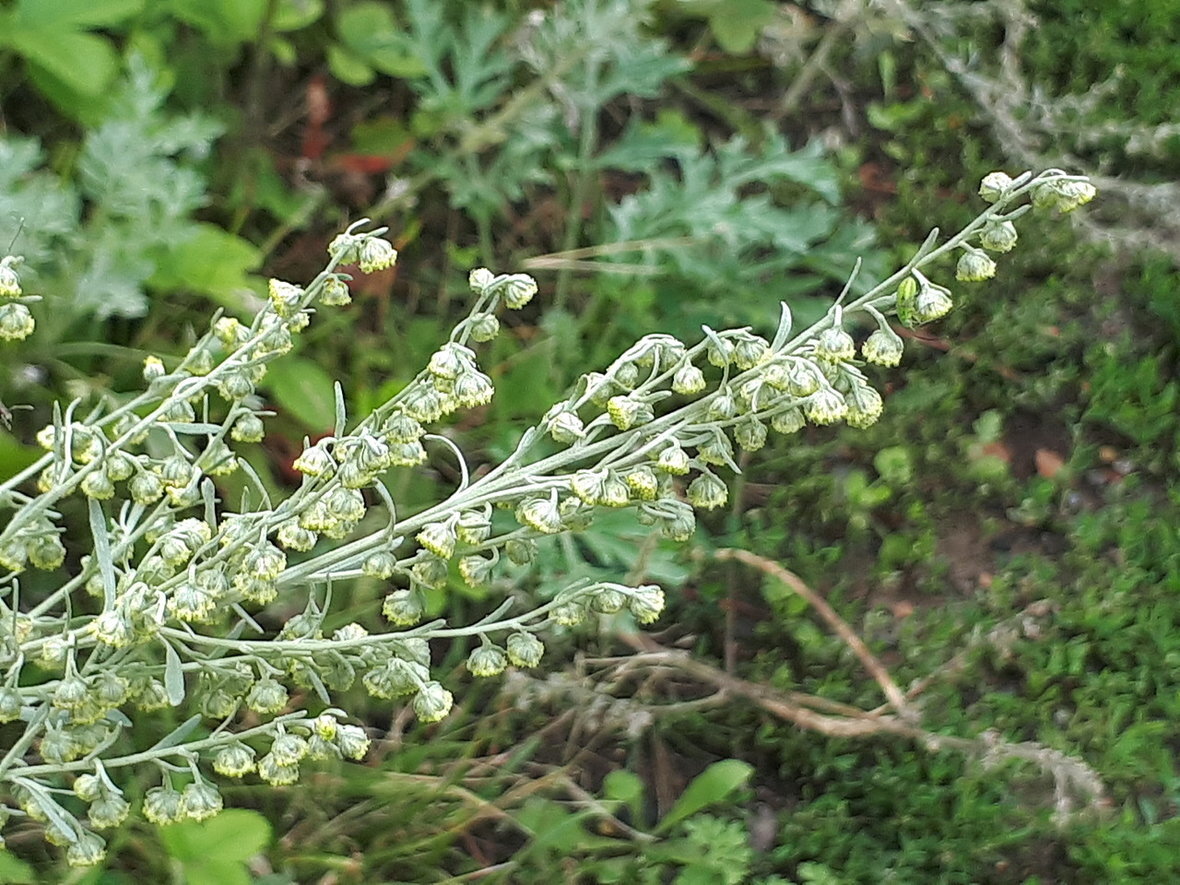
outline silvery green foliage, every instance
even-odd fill
[[[206,203],[205,181],[191,161],[203,159],[222,128],[210,117],[165,115],[161,108],[167,93],[158,85],[156,75],[138,55],[129,59],[127,81],[114,93],[106,119],[83,138],[71,179],[42,168],[46,160],[36,140],[13,137],[0,138],[0,234],[7,242],[21,226],[21,248],[38,277],[29,281],[54,289],[56,303],[66,316],[140,316],[148,309],[147,283],[168,256],[196,236],[201,227],[191,219],[192,213]]]
[[[446,717],[453,693],[431,668],[431,642],[442,638],[479,637],[467,669],[480,678],[542,663],[546,630],[624,611],[641,624],[657,620],[666,602],[660,586],[582,580],[558,589],[549,601],[521,612],[512,598],[474,624],[425,621],[425,592],[445,586],[453,574],[474,587],[492,587],[506,560],[518,566],[532,561],[539,538],[582,530],[606,509],[625,509],[662,536],[685,541],[694,533],[696,511],[725,505],[738,450],[758,450],[772,433],[791,434],[808,423],[870,426],[884,409],[865,364],[897,365],[904,345],[888,318],[910,327],[939,318],[951,308],[952,292],[935,281],[958,256],[960,278],[977,281],[995,272],[975,244],[1034,205],[1066,212],[1094,196],[1086,180],[1054,170],[1035,176],[990,175],[980,191],[992,206],[945,243],[934,230],[907,265],[860,297],[839,300],[822,320],[793,336],[787,307],[770,342],[745,329],[711,330],[694,346],[659,333],[641,338],[601,372],[589,372],[529,430],[503,462],[475,477],[456,442],[430,429],[455,412],[488,403],[495,390],[479,365],[478,345],[497,334],[496,310],[526,306],[538,290],[531,276],[478,269],[470,274],[473,307],[411,383],[361,420],[349,422],[341,396],[334,434],[306,446],[294,464],[304,481],[288,498],[275,501],[239,454],[265,433],[254,388],[319,311],[349,300],[339,263],[374,271],[393,265],[397,254],[380,233],[349,230],[331,243],[328,267],[306,286],[271,280],[268,302],[248,325],[219,315],[177,366],[149,356],[144,365],[145,392],[117,406],[83,415],[79,401],[59,408],[37,439],[47,452],[30,468],[0,486],[0,508],[11,514],[0,533],[0,723],[6,742],[0,761],[0,821],[38,820],[74,865],[96,864],[106,848],[99,831],[119,825],[133,810],[120,788],[130,770],[152,770],[160,780],[144,797],[141,814],[159,824],[214,816],[223,805],[214,780],[254,776],[271,785],[293,784],[309,759],[364,757],[370,740],[338,705],[341,693],[358,684],[373,698],[401,699],[425,723]],[[383,481],[390,473],[423,463],[431,447],[456,460],[461,480],[446,498],[416,513],[399,513]],[[381,613],[391,628],[374,634],[356,623],[325,631],[336,597],[360,576],[388,582]],[[0,308],[24,304],[18,261],[0,261]],[[238,503],[219,498],[216,476],[244,472],[249,493]],[[21,575],[32,568],[61,578],[50,593],[22,592]],[[181,724],[169,734],[153,734],[148,711],[171,707]],[[59,507],[68,498],[84,501],[88,524],[66,526]],[[846,322],[859,314],[877,328],[858,342]],[[90,552],[67,566],[63,534]],[[60,797],[68,791],[87,805],[84,817]],[[515,518],[492,520],[497,507]]]

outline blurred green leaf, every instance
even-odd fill
[[[149,282],[155,289],[192,291],[210,296],[227,309],[238,311],[243,309],[241,290],[256,288],[256,280],[250,276],[250,271],[257,269],[262,260],[261,252],[251,243],[212,224],[199,223],[194,234],[170,250]]]
[[[655,828],[655,832],[667,832],[681,822],[707,807],[725,800],[746,783],[753,772],[753,766],[741,760],[728,759],[714,763],[690,782],[683,793]]]
[[[107,89],[118,68],[117,55],[107,40],[95,35],[46,26],[31,28],[24,28],[8,35],[8,43],[30,63],[41,67],[68,87],[83,96],[98,96]]]
[[[334,380],[317,362],[290,355],[281,360],[271,363],[264,383],[282,409],[294,416],[309,430],[316,433],[326,432],[333,425],[335,409]]]
[[[18,0],[15,21],[21,25],[38,26],[47,26],[57,29],[84,29],[114,25],[143,9],[144,0]]]
[[[425,69],[413,53],[411,45],[397,24],[390,7],[376,2],[360,2],[342,9],[336,19],[336,29],[342,44],[348,48],[355,56],[382,73],[397,77],[413,77],[424,73]]]
[[[247,885],[254,880],[244,862],[265,849],[270,843],[272,836],[271,827],[265,818],[257,812],[241,809],[229,809],[206,821],[184,821],[159,829],[160,838],[169,854],[183,867],[185,883],[192,885]]]

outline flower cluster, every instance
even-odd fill
[[[953,308],[952,292],[933,280],[956,255],[955,279],[972,283],[997,275],[996,255],[1013,249],[1025,194],[1038,206],[1066,212],[1094,196],[1088,181],[1053,170],[1036,177],[989,175],[980,193],[993,204],[964,230],[940,244],[934,234],[898,273],[793,336],[787,307],[769,341],[748,329],[711,330],[692,347],[667,335],[646,335],[601,372],[586,373],[497,466],[475,475],[457,444],[431,426],[459,410],[483,407],[495,394],[492,378],[480,368],[478,346],[499,334],[498,310],[524,308],[539,288],[528,275],[471,272],[472,309],[409,384],[351,424],[341,401],[333,434],[305,445],[293,465],[300,488],[278,501],[241,456],[241,447],[264,439],[266,413],[256,388],[319,310],[349,303],[347,264],[369,273],[390,267],[398,256],[388,241],[355,225],[331,243],[329,266],[306,287],[272,279],[265,304],[249,324],[220,315],[178,362],[151,356],[143,364],[144,392],[84,418],[79,401],[60,408],[35,438],[46,454],[0,488],[0,507],[14,512],[0,533],[0,722],[16,737],[0,763],[0,792],[13,797],[0,818],[37,820],[73,865],[94,864],[106,850],[100,834],[133,813],[116,776],[130,766],[154,770],[158,780],[143,798],[142,815],[158,825],[210,817],[223,807],[215,779],[254,777],[274,787],[294,783],[311,760],[364,757],[369,739],[334,700],[355,685],[379,700],[407,704],[422,722],[440,721],[452,710],[453,693],[432,671],[432,639],[470,640],[467,670],[480,679],[543,663],[545,631],[601,618],[659,619],[666,600],[659,586],[583,581],[557,589],[548,600],[518,612],[519,595],[503,592],[505,565],[529,565],[546,537],[584,530],[603,511],[623,509],[664,537],[684,542],[696,532],[696,512],[725,506],[740,452],[757,452],[771,436],[840,422],[868,428],[885,407],[867,367],[899,365],[905,346],[899,331],[939,319]],[[459,484],[446,498],[415,513],[399,513],[386,484],[392,473],[422,465],[430,452],[457,461]],[[450,625],[431,610],[431,600],[453,581],[506,597],[498,609],[472,625]],[[384,600],[370,621],[326,629],[335,593],[353,579],[382,583]],[[14,257],[0,260],[0,338],[18,340],[33,330]],[[21,598],[20,574],[30,569],[54,574],[55,589],[34,599]],[[156,726],[151,712],[168,707],[189,724],[170,736],[137,734]],[[89,541],[89,553],[67,566],[65,534]],[[219,480],[236,475],[235,509],[221,496]],[[86,805],[84,820],[59,798],[67,788]],[[86,523],[68,526],[62,514],[82,510]],[[292,709],[295,697],[321,710]],[[83,507],[58,507],[71,496]]]

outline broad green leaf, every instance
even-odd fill
[[[143,0],[19,0],[16,9],[16,21],[23,25],[40,27],[50,26],[56,29],[81,29],[99,27],[115,24],[141,11],[144,4]]]
[[[208,295],[230,310],[240,311],[243,307],[240,290],[253,288],[254,281],[248,273],[257,268],[261,261],[261,252],[250,243],[211,224],[202,223],[197,226],[197,232],[171,248],[161,260],[149,283],[156,290],[186,290]]]
[[[36,874],[32,866],[14,856],[6,850],[0,850],[0,883],[7,885],[31,885],[38,881]]]
[[[330,429],[334,420],[335,403],[333,391],[334,379],[317,363],[296,357],[289,356],[270,364],[265,383],[277,404],[301,422],[308,430],[318,433]]]
[[[282,32],[301,29],[315,22],[322,16],[324,9],[324,3],[320,0],[280,0],[272,25],[276,31]]]
[[[351,86],[366,86],[375,79],[375,72],[370,66],[346,48],[333,44],[328,47],[327,55],[330,71],[335,78]]]
[[[395,21],[391,10],[386,5],[374,2],[360,2],[345,9],[336,17],[336,26],[341,42],[355,54],[382,73],[398,77],[411,77],[423,74],[425,70]]]
[[[767,0],[725,0],[725,3],[719,3],[709,19],[710,27],[719,44],[726,52],[734,54],[745,54],[752,49],[761,29],[773,19],[775,14],[775,5]]]
[[[689,783],[684,792],[656,827],[656,832],[666,832],[687,818],[709,806],[721,802],[746,783],[753,771],[753,766],[741,760],[729,759],[714,763]]]
[[[173,0],[173,7],[178,17],[203,31],[214,44],[231,44],[250,41],[258,36],[268,5],[268,0]]]
[[[183,821],[160,829],[160,836],[170,856],[187,864],[212,859],[223,862],[244,862],[269,846],[272,836],[271,828],[265,817],[254,811],[243,809],[228,809],[205,821]]]
[[[39,66],[72,90],[85,96],[97,96],[103,94],[117,71],[118,61],[114,50],[106,40],[95,35],[48,27],[24,28],[9,36],[10,44],[31,64]]]

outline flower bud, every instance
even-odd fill
[[[676,443],[674,442],[660,451],[655,465],[656,469],[671,475],[683,475],[688,473],[690,465],[689,455]]]
[[[223,800],[216,788],[204,781],[192,783],[186,786],[181,797],[181,815],[191,820],[200,821],[214,817],[223,810]]]
[[[766,341],[759,337],[746,333],[734,343],[733,356],[733,361],[737,368],[744,371],[754,367],[766,359],[769,351],[769,346]]]
[[[218,750],[213,758],[212,765],[216,772],[227,777],[242,777],[254,769],[255,765],[255,751],[244,744],[235,742]]]
[[[413,709],[419,720],[425,723],[437,722],[444,718],[450,711],[453,704],[453,695],[437,681],[431,681],[424,684],[415,696],[413,703]]]
[[[22,289],[19,276],[14,266],[21,260],[15,256],[5,256],[0,262],[0,298],[11,299],[21,297]]]
[[[863,358],[869,363],[889,367],[893,367],[899,365],[904,349],[904,345],[902,339],[888,327],[881,327],[874,331],[864,342],[861,349]]]
[[[845,400],[848,407],[845,419],[850,426],[863,429],[875,423],[883,412],[883,404],[881,396],[875,389],[868,385],[859,383],[854,385]]]
[[[298,764],[281,764],[268,753],[258,764],[257,769],[258,775],[263,781],[272,786],[288,786],[298,782],[300,771]]]
[[[103,860],[106,852],[106,842],[98,835],[81,829],[77,834],[76,839],[69,844],[66,850],[66,860],[68,865],[78,867],[93,867]]]
[[[535,667],[539,664],[545,650],[542,642],[532,633],[520,631],[510,635],[506,642],[506,650],[508,659],[514,666],[530,668]]]
[[[660,588],[654,585],[642,585],[635,588],[628,601],[628,607],[632,614],[639,623],[644,624],[653,622],[658,619],[665,606],[665,594]]]
[[[487,558],[474,554],[460,558],[458,565],[459,574],[465,583],[474,588],[484,586],[490,579],[496,562],[496,558]]]
[[[651,467],[646,465],[640,465],[623,474],[623,480],[631,494],[640,501],[651,501],[657,498],[659,487],[659,480]]]
[[[346,724],[339,726],[335,738],[335,742],[342,755],[346,758],[354,760],[361,760],[366,754],[371,744],[370,740],[361,727],[353,725]]]
[[[20,302],[6,302],[0,304],[0,339],[16,341],[23,340],[33,333],[35,329],[35,321],[28,307]]]
[[[1015,246],[1018,238],[1018,234],[1015,225],[1010,221],[993,219],[986,223],[980,234],[980,244],[985,248],[995,252],[1005,253],[1011,251]]]
[[[702,371],[691,363],[686,363],[674,373],[671,383],[672,390],[680,395],[691,396],[706,390],[706,380]]]
[[[556,492],[553,492],[549,498],[527,498],[518,505],[515,511],[515,516],[518,522],[544,534],[555,534],[561,532],[564,528],[558,503]]]
[[[531,539],[526,538],[522,539],[512,539],[506,542],[504,548],[505,554],[512,563],[523,566],[530,564],[534,561],[537,551],[536,542]]]
[[[494,386],[489,376],[479,371],[472,370],[462,373],[454,382],[453,395],[459,406],[465,408],[475,408],[490,403],[494,395]]]
[[[736,426],[734,430],[734,437],[736,442],[744,451],[751,452],[757,451],[765,445],[767,434],[767,430],[764,424],[752,417],[748,417]]]
[[[713,509],[724,505],[728,497],[728,491],[724,483],[712,473],[705,471],[692,480],[686,491],[687,500],[695,507],[703,509]]]
[[[168,825],[178,821],[183,817],[182,794],[169,786],[161,786],[149,789],[145,795],[143,805],[143,814],[148,821],[160,825]]]
[[[244,700],[247,707],[257,713],[265,715],[279,713],[288,705],[289,697],[286,688],[272,677],[267,677],[253,684]]]
[[[428,553],[419,556],[410,568],[411,577],[426,588],[440,589],[446,585],[448,577],[448,561]]]
[[[286,549],[302,552],[310,551],[316,544],[318,537],[316,533],[300,526],[297,520],[293,519],[285,522],[279,527],[276,536],[277,543]]]
[[[107,829],[117,827],[124,823],[130,813],[130,804],[118,794],[100,795],[89,807],[87,815],[89,824],[96,829]]]
[[[391,552],[385,551],[378,551],[371,554],[362,562],[361,569],[364,575],[384,580],[392,576],[399,560]]]
[[[390,268],[396,263],[398,253],[388,241],[382,238],[374,236],[368,236],[363,242],[360,248],[358,263],[360,271],[367,274]]]
[[[83,478],[80,488],[84,496],[97,500],[107,500],[114,496],[115,490],[114,485],[104,473],[97,471],[89,474]]]
[[[467,660],[467,668],[475,677],[490,677],[502,673],[508,665],[508,658],[506,652],[502,649],[489,643],[480,646],[472,650]]]
[[[351,296],[348,285],[344,280],[337,276],[331,276],[325,282],[318,300],[321,305],[333,307],[348,305],[351,301]]]
[[[472,316],[469,322],[469,327],[472,340],[481,343],[487,342],[495,339],[500,331],[500,324],[496,316],[490,313],[481,313]]]
[[[556,623],[563,626],[574,626],[586,621],[586,610],[583,604],[577,601],[571,601],[556,605],[550,612],[550,618]]]
[[[851,336],[843,328],[831,327],[821,332],[816,339],[812,349],[815,357],[833,362],[851,360],[855,354],[855,343]]]
[[[590,608],[598,613],[607,615],[614,614],[622,610],[627,601],[626,595],[616,587],[604,586],[590,598]]]
[[[848,407],[842,395],[831,387],[825,387],[808,398],[803,405],[803,411],[807,419],[815,424],[822,425],[831,424],[843,418],[848,411]]]
[[[926,323],[942,318],[954,307],[948,289],[926,281],[921,287],[915,300],[914,313],[917,324]]]
[[[495,277],[493,273],[486,268],[477,268],[470,271],[468,281],[470,287],[475,294],[479,295],[483,295],[487,289],[494,281]]]
[[[979,191],[980,196],[989,203],[995,203],[1013,185],[1013,179],[1004,172],[993,172],[988,174],[982,179]]]
[[[823,382],[823,377],[818,367],[812,361],[797,358],[789,360],[786,369],[786,391],[792,395],[798,397],[809,396],[819,390]]]
[[[496,288],[496,292],[503,300],[506,306],[511,309],[519,309],[528,304],[538,290],[537,282],[530,276],[526,274],[514,274],[501,279]]]
[[[425,614],[425,606],[420,593],[410,589],[399,589],[387,595],[383,603],[382,612],[385,618],[391,623],[398,626],[413,626],[420,622]]]
[[[997,268],[995,262],[985,253],[979,250],[968,248],[961,254],[956,267],[956,278],[960,281],[982,281],[994,277]],[[919,302],[921,299],[921,293],[919,293]]]
[[[549,419],[548,432],[555,442],[566,444],[571,444],[584,437],[584,422],[573,412],[563,408]]]
[[[276,314],[285,319],[292,317],[298,310],[304,291],[301,287],[284,281],[272,278],[268,283],[268,297]]]
[[[443,559],[448,559],[453,555],[457,541],[456,521],[452,518],[444,522],[429,523],[420,530],[416,537],[417,542],[425,549]]]

